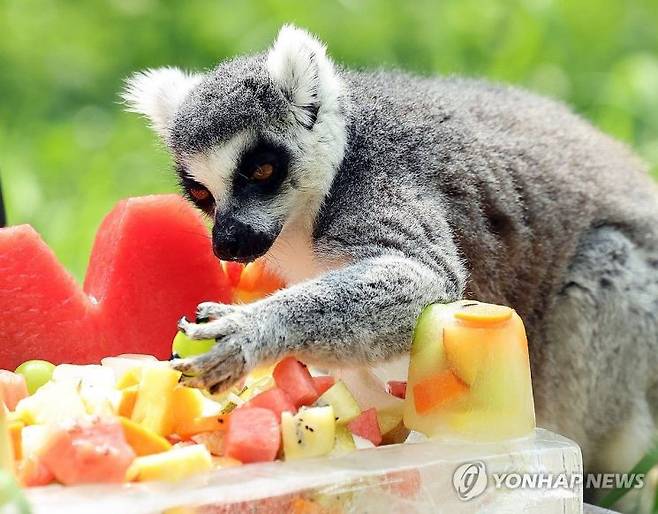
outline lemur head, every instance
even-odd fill
[[[138,73],[129,79],[123,96],[131,110],[145,115],[171,152],[183,191],[201,209],[214,219],[213,248],[218,258],[248,262],[266,253],[286,224],[305,220],[310,223],[332,183],[335,173],[343,158],[346,136],[346,98],[342,83],[321,42],[306,32],[292,26],[284,26],[269,52],[227,60],[208,73],[189,74],[175,68],[153,69]]]

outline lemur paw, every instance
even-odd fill
[[[209,302],[205,302],[198,305],[196,311],[196,323],[204,323],[213,319],[219,318],[233,311],[235,307],[231,305]]]
[[[254,331],[256,321],[245,306],[210,304],[200,304],[198,313],[207,314],[207,318],[212,320],[206,323],[194,324],[183,318],[179,321],[178,328],[192,339],[215,339],[216,343],[208,353],[196,357],[172,361],[171,366],[184,374],[180,380],[185,386],[207,389],[213,394],[231,386],[250,370],[249,361],[257,336]],[[211,319],[220,314],[220,319]],[[222,307],[219,311],[215,306]]]

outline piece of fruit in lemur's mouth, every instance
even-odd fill
[[[407,427],[431,435],[454,435],[481,440],[497,440],[525,435],[535,428],[534,409],[526,335],[521,319],[511,308],[472,301],[461,301],[450,304],[437,304],[427,307],[420,316],[414,333],[406,392],[404,422]]]

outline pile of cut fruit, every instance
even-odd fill
[[[526,337],[520,317],[508,307],[466,301],[428,306],[420,317],[413,337],[408,381],[384,384],[366,369],[324,371],[308,367],[292,356],[253,372],[230,390],[216,395],[180,384],[180,374],[165,360],[172,354],[183,358],[204,353],[219,341],[193,341],[175,332],[176,321],[202,301],[243,302],[258,300],[284,286],[280,280],[259,262],[245,266],[215,261],[202,218],[178,196],[168,195],[124,200],[107,216],[98,233],[84,286],[80,287],[30,226],[0,228],[0,367],[16,371],[0,370],[0,471],[9,471],[24,486],[180,479],[209,469],[258,462],[339,455],[361,448],[403,442],[414,429],[428,436],[456,436],[478,441],[526,436],[535,426]]]
[[[55,481],[67,485],[87,483],[158,480],[175,480],[213,468],[274,460],[279,457],[286,460],[346,453],[360,447],[375,447],[383,442],[382,430],[391,434],[402,419],[402,402],[391,396],[398,408],[379,413],[376,408],[362,409],[344,382],[316,372],[292,357],[285,358],[273,366],[254,371],[240,384],[224,394],[214,396],[179,384],[180,374],[167,364],[145,354],[104,358],[100,365],[52,365],[44,361],[28,361],[14,372],[0,371],[0,392],[9,411],[5,420],[19,481],[26,486],[45,485]],[[177,336],[179,350],[184,336]],[[392,386],[399,394],[400,383]]]

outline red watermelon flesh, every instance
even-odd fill
[[[129,353],[146,353],[165,360],[171,354],[171,342],[177,331],[177,321],[184,315],[194,320],[196,306],[203,301],[229,302],[231,298],[230,286],[221,265],[212,252],[209,234],[200,217],[190,205],[177,195],[165,195],[130,199],[120,202],[104,220],[99,230],[90,259],[84,290],[98,302],[102,314],[99,321],[105,352],[101,356]]]
[[[319,397],[312,378],[307,368],[294,357],[286,357],[277,364],[273,371],[273,377],[276,385],[286,392],[295,406],[310,405]]]
[[[245,463],[272,461],[276,458],[281,443],[280,427],[276,416],[271,410],[259,407],[245,407],[234,410],[230,415],[226,434],[224,440],[224,447],[225,455]]]
[[[313,383],[319,397],[327,390],[335,384],[335,379],[331,376],[324,376],[320,376],[312,377]]]
[[[97,235],[83,291],[35,231],[27,225],[0,229],[0,332],[3,342],[0,346],[0,368],[13,369],[26,360],[43,359],[56,363],[94,363],[106,356],[124,353],[145,353],[163,359],[169,356],[172,339],[176,332],[176,322],[182,315],[193,316],[196,305],[204,301],[228,302],[232,294],[228,280],[212,252],[208,232],[199,214],[181,197],[172,194],[129,199],[120,202],[104,220]]]
[[[348,423],[348,428],[353,434],[369,440],[376,446],[380,445],[382,441],[382,436],[378,421],[376,409],[374,408],[370,408]]]
[[[287,411],[293,413],[297,410],[290,398],[282,389],[278,387],[273,388],[258,394],[248,401],[243,408],[252,407],[260,407],[270,409],[276,416],[278,421],[280,422],[282,412]]]
[[[388,393],[398,398],[405,399],[406,395],[407,381],[387,381],[387,389]]]
[[[0,368],[14,369],[24,361],[32,359],[44,359],[56,362],[84,362],[97,345],[98,330],[94,326],[93,307],[75,280],[61,265],[53,253],[31,226],[22,225],[0,229],[0,332],[3,342],[0,346]]]
[[[81,421],[75,425],[54,427],[40,454],[43,463],[62,484],[69,485],[88,483],[119,483],[124,481],[127,469],[135,457],[134,451],[126,442],[122,426],[117,420],[94,419]]]

